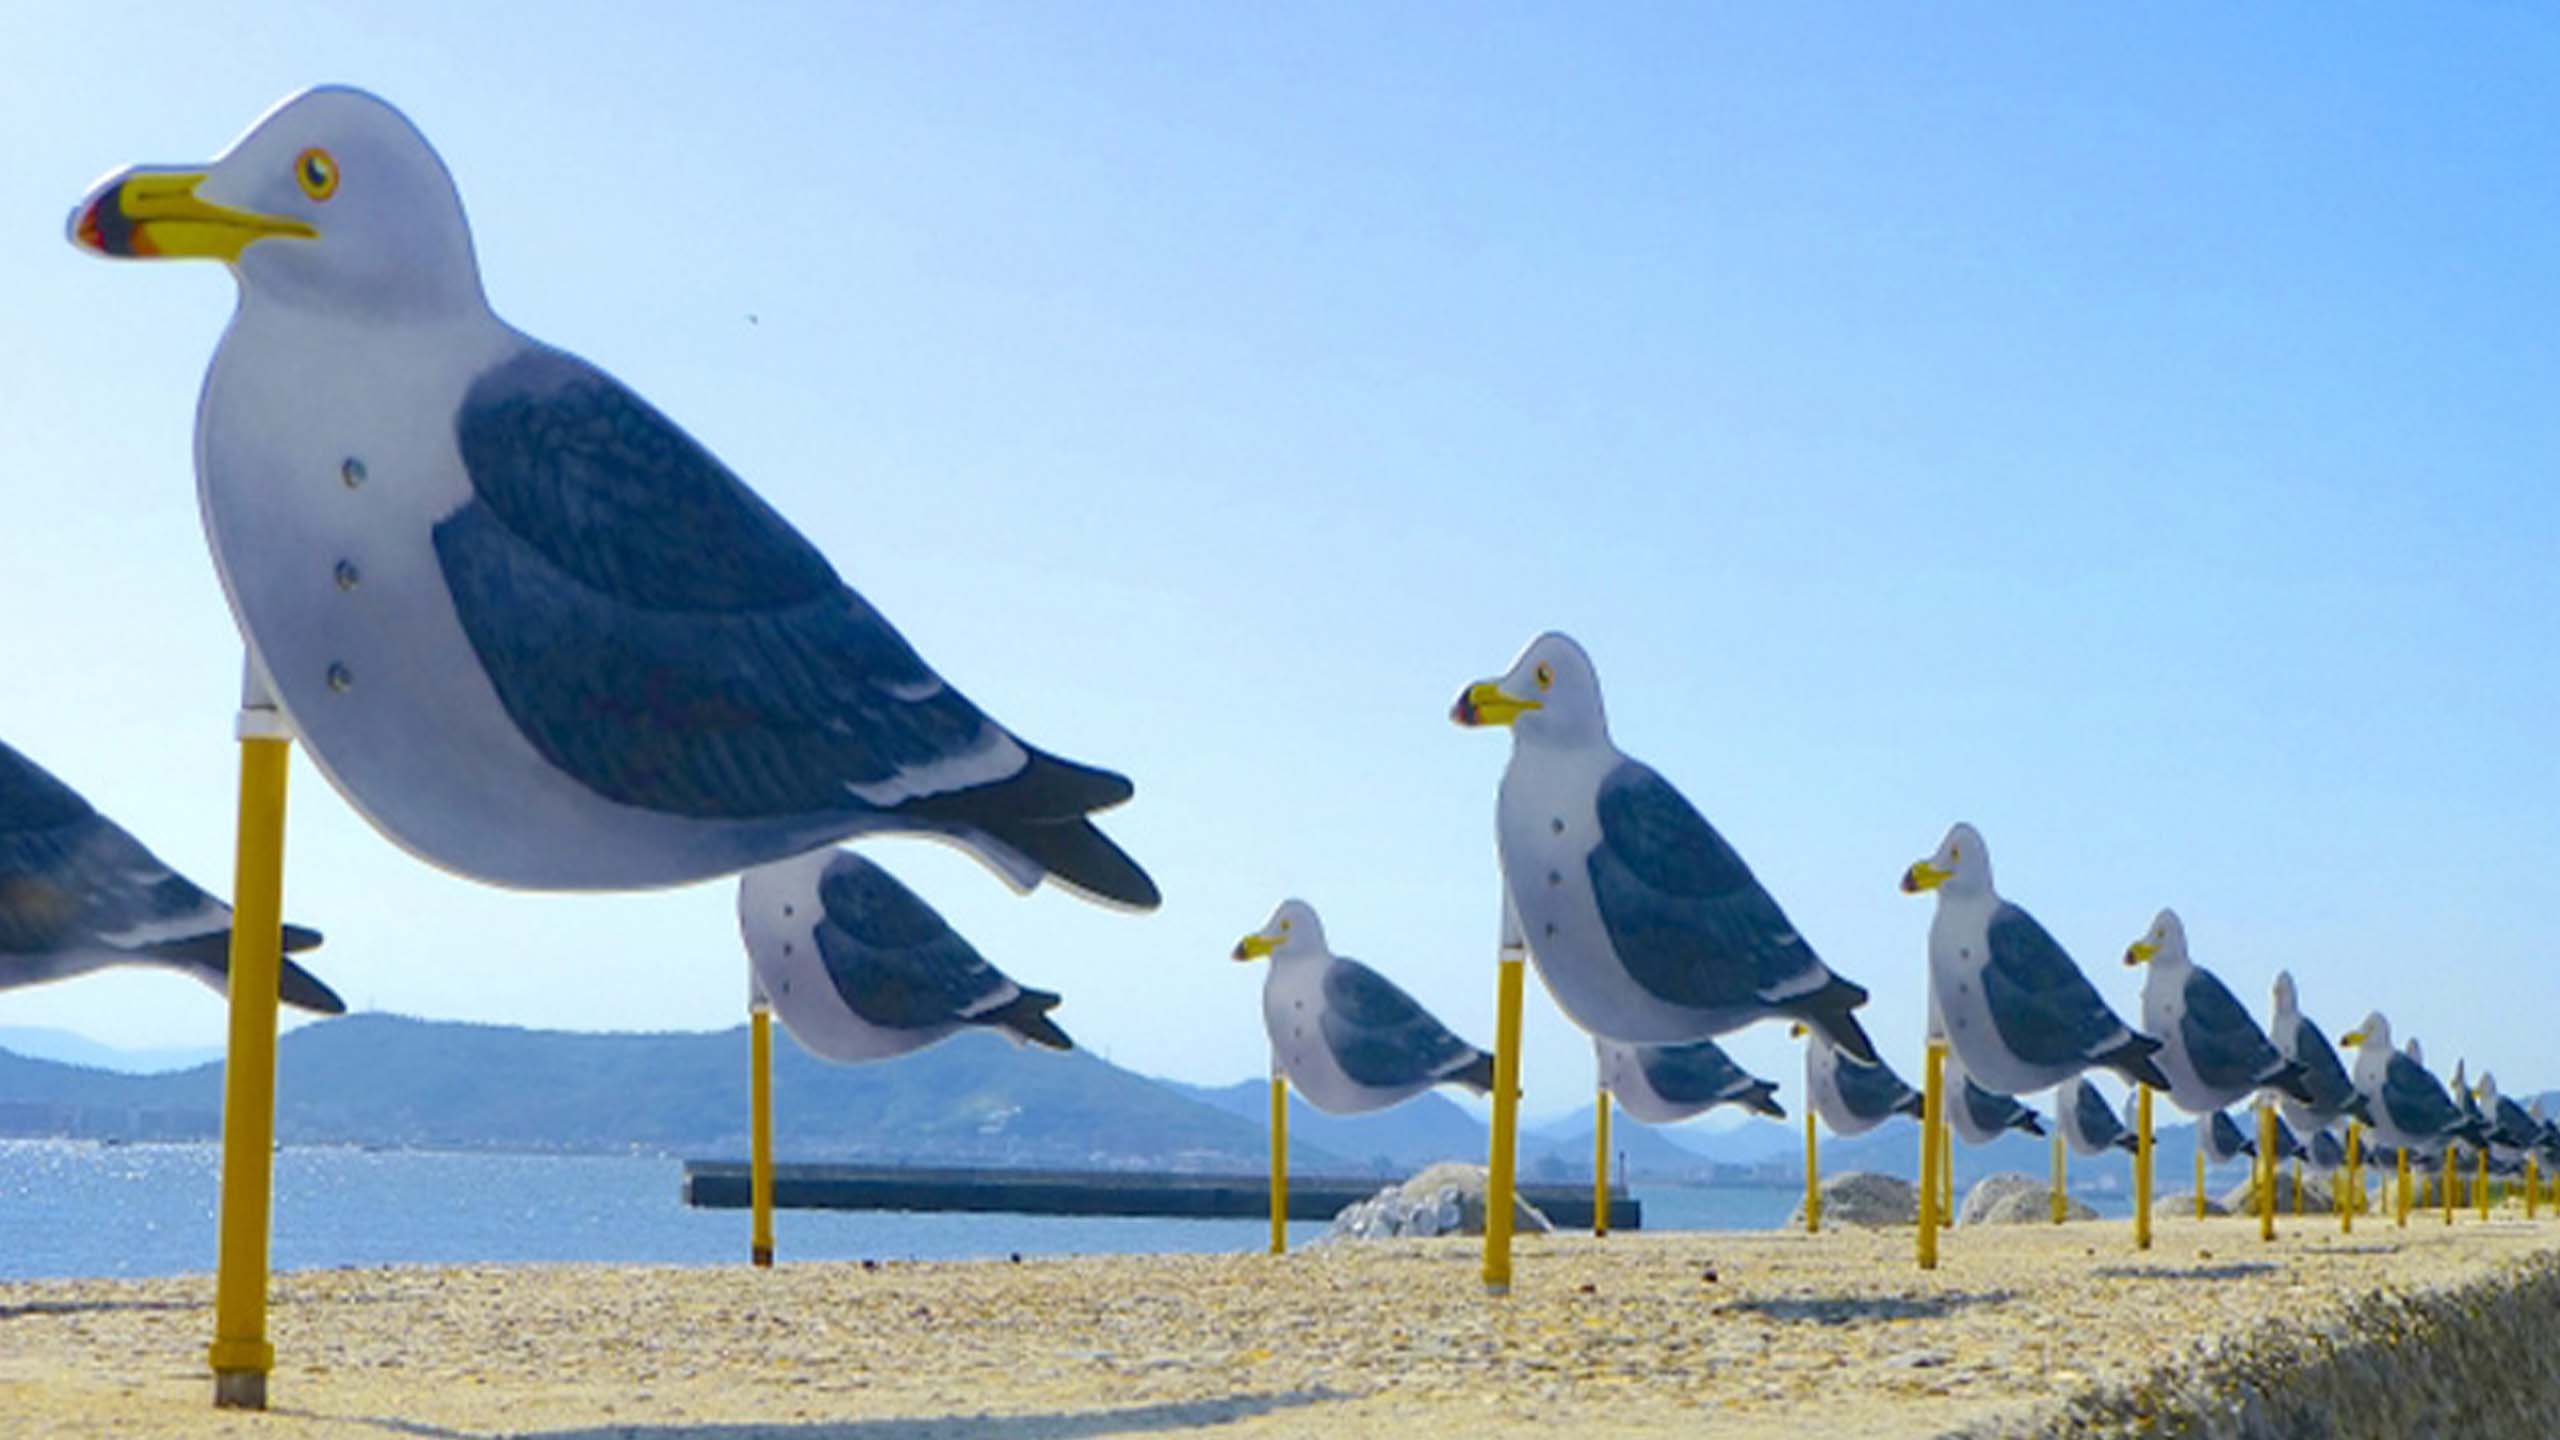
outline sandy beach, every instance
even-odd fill
[[[2403,1335],[2411,1306],[2437,1302],[2472,1312],[2560,1286],[2560,1225],[2466,1219],[2453,1227],[2290,1223],[2276,1245],[2262,1245],[2251,1222],[2162,1219],[2153,1251],[2137,1255],[2120,1221],[1953,1233],[1934,1275],[1913,1268],[1908,1230],[1824,1234],[1667,1233],[1523,1240],[1516,1293],[1497,1301],[1481,1293],[1472,1241],[1415,1241],[1269,1257],[1125,1257],[958,1264],[798,1264],[772,1270],[552,1267],[298,1272],[278,1278],[271,1319],[279,1359],[267,1416],[215,1413],[202,1357],[209,1329],[210,1278],[0,1284],[0,1434],[42,1436],[389,1435],[896,1439],[951,1436],[1482,1434],[1798,1434],[1933,1435],[1967,1427],[2030,1434],[2075,1401],[2082,1415],[2146,1412],[2172,1388],[2162,1372],[2214,1356],[2208,1390],[2248,1377],[2277,1336],[2332,1354],[2361,1327]]]

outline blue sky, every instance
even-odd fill
[[[1259,1071],[1258,972],[1222,958],[1286,894],[1475,1039],[1492,1030],[1492,798],[1507,742],[1447,724],[1448,700],[1550,626],[1592,650],[1620,744],[1672,776],[1739,847],[1832,965],[1874,991],[1868,1021],[1906,1072],[1917,1049],[1927,908],[1893,883],[1959,817],[1984,830],[2004,891],[2036,911],[2129,1013],[2139,978],[2114,962],[2162,904],[2254,1006],[2285,965],[2333,1033],[2378,1005],[2437,1055],[2537,1086],[2554,992],[2547,925],[2560,798],[2554,763],[2560,187],[2551,91],[2560,25],[2525,8],[2052,10],[1963,16],[1855,7],[711,7],[454,4],[386,18],[317,5],[10,7],[0,169],[0,476],[0,731],[205,884],[226,890],[237,644],[196,525],[189,454],[195,391],[232,297],[211,266],[104,265],[63,243],[63,214],[98,174],[130,162],[208,160],[275,99],[321,80],[364,84],[408,110],[455,170],[499,312],[631,381],[759,487],[958,685],[1037,744],[1132,774],[1140,795],[1111,822],[1169,896],[1151,919],[1010,892],[934,846],[870,846],[1019,978],[1065,992],[1064,1025],[1120,1064],[1210,1081]],[[734,1024],[746,987],[728,887],[575,899],[487,891],[409,862],[298,767],[287,911],[331,934],[317,966],[362,1006],[580,1029]],[[0,1023],[58,1025],[129,1045],[203,1044],[223,1023],[210,994],[146,973],[0,994]],[[1530,1109],[1586,1098],[1588,1048],[1532,988]],[[1794,1094],[1794,1048],[1769,1026],[1731,1047]]]

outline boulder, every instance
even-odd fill
[[[1957,1217],[1957,1225],[2052,1223],[2050,1181],[2013,1171],[1988,1176],[1969,1191]],[[2073,1220],[2096,1219],[2096,1212],[2090,1207],[2066,1196],[2066,1215]]]
[[[2154,1199],[2153,1212],[2155,1216],[2193,1216],[2196,1212],[2194,1192],[2191,1188],[2162,1193]],[[2228,1215],[2229,1209],[2222,1202],[2208,1195],[2205,1202],[2205,1212],[2207,1216]]]
[[[1336,1213],[1328,1233],[1317,1242],[1483,1234],[1486,1207],[1487,1172],[1483,1166],[1445,1161],[1429,1167],[1403,1183],[1389,1187]],[[1514,1194],[1514,1233],[1546,1233],[1554,1228],[1545,1216]]]
[[[1819,1185],[1824,1225],[1887,1226],[1913,1225],[1917,1222],[1918,1190],[1912,1183],[1890,1176],[1868,1172],[1845,1172],[1828,1177]],[[1801,1199],[1786,1224],[1800,1231],[1806,1221]]]

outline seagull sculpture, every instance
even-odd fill
[[[2315,1098],[2304,1078],[2304,1066],[2282,1055],[2219,977],[2190,958],[2183,924],[2174,910],[2162,909],[2145,935],[2126,949],[2126,965],[2149,965],[2141,994],[2144,1029],[2161,1040],[2161,1050],[2152,1058],[2170,1081],[2169,1098],[2191,1114],[2218,1111],[2262,1089],[2275,1089],[2297,1102],[2308,1103]]]
[[[1981,1085],[2011,1096],[2053,1088],[2095,1064],[2114,1069],[2130,1081],[2166,1091],[2170,1084],[2152,1059],[2161,1042],[2133,1031],[2117,1017],[2066,951],[2026,910],[2002,898],[1994,888],[1987,848],[1971,824],[1958,823],[1929,858],[1911,864],[1901,882],[1905,893],[1935,892],[1938,901],[1928,940],[1932,1022]]]
[[[1775,1085],[1743,1070],[1712,1040],[1665,1046],[1627,1045],[1595,1037],[1594,1044],[1600,1083],[1634,1120],[1653,1125],[1675,1124],[1723,1105],[1733,1105],[1766,1117],[1784,1119],[1787,1111],[1775,1100]]]
[[[2378,1010],[2340,1041],[2357,1052],[2352,1074],[2357,1088],[2367,1103],[2376,1137],[2394,1150],[2421,1156],[2434,1154],[2463,1132],[2466,1121],[2441,1084],[2416,1057],[2393,1050],[2389,1022]]]
[[[0,741],[0,990],[58,980],[122,964],[178,970],[221,992],[228,989],[231,908],[168,867],[123,829],[104,817],[76,792],[8,744]],[[342,1014],[346,1005],[330,988],[292,960],[285,960],[279,977],[282,1002],[322,1014]],[[306,952],[322,943],[318,932],[286,924],[281,935],[285,952]]]
[[[1292,1085],[1315,1106],[1334,1115],[1383,1109],[1441,1083],[1455,1083],[1482,1095],[1492,1088],[1494,1056],[1461,1040],[1391,981],[1364,963],[1331,952],[1319,917],[1306,901],[1284,900],[1263,928],[1242,938],[1233,951],[1234,960],[1269,959],[1263,994],[1264,1019],[1274,1058]]]
[[[2369,1120],[2367,1105],[2324,1032],[2300,1010],[2295,984],[2289,972],[2279,972],[2273,984],[2273,1016],[2268,1035],[2279,1052],[2301,1066],[2308,1100],[2282,1094],[2278,1100],[2286,1120],[2304,1131],[2321,1130],[2342,1117],[2362,1122]]]
[[[2132,1153],[2138,1148],[2134,1131],[2120,1120],[2085,1073],[2066,1082],[2057,1098],[2057,1120],[2072,1150],[2083,1156],[2100,1156],[2112,1149]]]
[[[1497,844],[1505,885],[1505,941],[1524,944],[1561,1009],[1595,1036],[1631,1043],[1666,1044],[1709,1038],[1767,1018],[1805,1020],[1859,1060],[1874,1060],[1875,1050],[1853,1013],[1867,991],[1832,974],[1738,854],[1686,798],[1655,770],[1618,750],[1611,740],[1594,667],[1580,644],[1553,631],[1533,639],[1505,675],[1470,684],[1451,709],[1458,725],[1509,727],[1514,747],[1498,793]]]
[[[1799,1022],[1791,1027],[1791,1034],[1808,1039],[1805,1055],[1806,1086],[1812,1108],[1834,1135],[1844,1137],[1862,1135],[1897,1114],[1916,1120],[1923,1118],[1924,1097],[1880,1060],[1866,1064],[1840,1050],[1822,1035]]]
[[[950,686],[796,529],[661,411],[600,368],[511,327],[489,307],[454,179],[410,120],[370,93],[332,85],[289,97],[206,168],[138,167],[107,177],[71,215],[73,243],[106,257],[218,259],[238,280],[239,303],[203,386],[195,436],[201,507],[219,573],[259,678],[328,779],[387,836],[428,862],[489,883],[542,890],[666,886],[744,870],[870,832],[912,833],[958,844],[1020,890],[1046,879],[1124,907],[1153,907],[1156,887],[1087,817],[1131,796],[1128,780],[1033,748]]]
[[[970,1028],[990,1029],[1023,1043],[1067,1051],[1073,1042],[1048,1016],[1061,997],[1020,986],[990,964],[930,906],[878,865],[847,850],[823,849],[748,872],[741,880],[737,909],[757,991],[799,1043],[822,1058],[846,1063],[879,1060],[914,1051]]]

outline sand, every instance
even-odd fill
[[[1214,1434],[1218,1436],[1632,1434],[1923,1436],[1976,1425],[2003,1430],[2069,1401],[2148,1407],[2162,1371],[2207,1350],[2245,1368],[2252,1336],[2333,1331],[2418,1294],[2467,1304],[2560,1277],[2560,1223],[2465,1222],[2361,1223],[2351,1239],[2324,1221],[2290,1222],[2271,1246],[2246,1221],[2161,1219],[2154,1250],[2137,1255],[2123,1221],[1969,1230],[1947,1235],[1937,1272],[1915,1270],[1910,1231],[1569,1235],[1522,1240],[1513,1295],[1485,1296],[1473,1240],[1414,1240],[1270,1256],[1124,1257],[928,1264],[788,1263],[776,1269],[543,1267],[292,1272],[276,1279],[270,1324],[278,1360],[266,1416],[214,1412],[202,1353],[210,1334],[210,1278],[0,1283],[0,1436],[788,1437],[799,1440]]]

